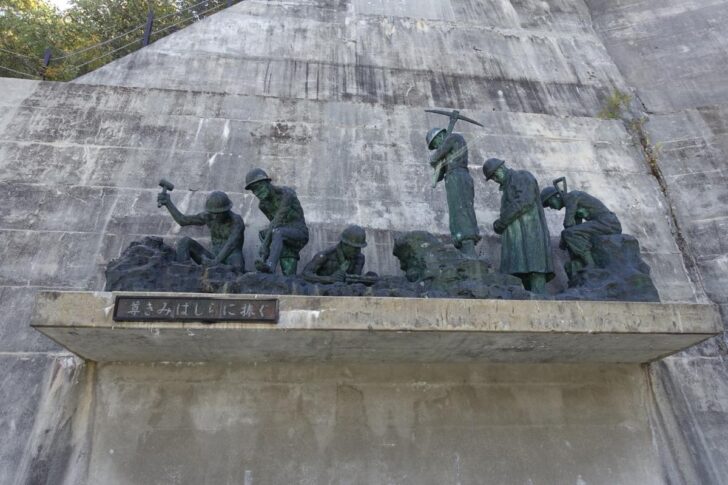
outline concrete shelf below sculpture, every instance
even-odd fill
[[[356,362],[587,362],[642,363],[658,359],[698,343],[719,333],[722,329],[717,311],[712,305],[610,302],[477,300],[404,298],[243,295],[247,300],[276,299],[278,314],[278,323],[215,323],[167,321],[122,322],[114,320],[115,297],[211,298],[217,301],[232,301],[242,295],[223,295],[166,293],[43,292],[39,296],[32,323],[33,327],[81,357],[91,361],[290,362],[351,361]]]

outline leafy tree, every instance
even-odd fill
[[[0,76],[25,77],[39,76],[44,52],[47,47],[52,46],[52,58],[50,66],[44,73],[47,79],[68,80],[100,67],[141,47],[148,12],[153,10],[155,18],[152,41],[157,40],[225,7],[228,0],[74,0],[68,10],[60,12],[44,0],[0,0]]]
[[[0,0],[0,65],[7,69],[0,68],[0,75],[14,77],[36,77],[40,75],[41,60],[45,49],[48,45],[64,44],[66,39],[64,24],[62,17],[56,9],[44,0]]]

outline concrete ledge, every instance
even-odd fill
[[[43,292],[39,295],[31,326],[80,356],[92,361],[173,361],[262,362],[277,361],[310,362],[338,360],[368,362],[462,362],[474,360],[492,362],[604,362],[641,363],[658,359],[691,346],[719,333],[721,326],[717,310],[712,305],[602,302],[477,300],[279,296],[280,318],[278,324],[133,322],[113,322],[112,317],[115,295],[149,296],[150,293]],[[270,295],[245,295],[250,298],[271,299]],[[238,298],[242,295],[214,295],[220,298]]]

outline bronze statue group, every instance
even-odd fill
[[[543,207],[559,210],[565,208],[564,229],[561,234],[560,248],[568,251],[569,257],[565,270],[570,279],[581,270],[595,265],[592,252],[595,236],[621,234],[621,226],[617,216],[595,197],[580,191],[568,191],[563,177],[541,191],[535,178],[529,171],[509,169],[503,160],[491,157],[483,165],[484,177],[500,185],[501,197],[500,216],[493,224],[494,231],[502,237],[500,272],[517,276],[523,283],[524,288],[534,293],[544,294],[546,284],[554,275],[550,245],[550,238]],[[481,238],[474,209],[474,182],[468,170],[468,151],[465,137],[453,131],[456,121],[462,120],[481,125],[455,111],[427,110],[450,116],[449,128],[434,128],[426,134],[427,147],[431,152],[429,161],[434,170],[433,187],[444,179],[449,213],[449,226],[453,244],[467,258],[477,258],[475,247]],[[259,208],[270,222],[259,234],[261,244],[255,266],[258,272],[275,273],[279,265],[284,276],[291,276],[297,273],[299,253],[308,242],[309,234],[302,207],[293,189],[274,185],[265,170],[257,168],[247,173],[245,189],[251,191],[259,201]],[[194,215],[183,215],[173,203],[166,189],[174,186],[162,180],[163,192],[158,195],[158,206],[165,205],[178,225],[207,225],[211,235],[211,248],[207,249],[197,241],[184,237],[176,245],[176,260],[180,262],[192,260],[201,265],[226,264],[241,272],[245,271],[243,251],[245,225],[242,217],[232,211],[232,203],[224,192],[215,191],[208,196],[204,211]],[[361,251],[367,244],[364,228],[352,224],[343,231],[338,244],[316,254],[304,267],[302,277],[314,283],[356,283],[373,284],[378,278],[373,272],[362,276],[365,259]]]

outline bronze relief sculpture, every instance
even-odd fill
[[[269,226],[259,233],[261,244],[259,251],[259,259],[255,261],[255,266],[258,271],[274,274],[279,263],[283,274],[287,276],[296,274],[300,250],[308,243],[309,235],[302,207],[293,189],[274,185],[267,173],[259,168],[247,172],[245,190],[250,190],[259,200],[259,208],[270,221]]]
[[[496,158],[491,158],[484,163],[483,170],[486,180],[492,180],[500,186],[501,196],[500,215],[493,225],[494,231],[502,237],[500,272],[520,277],[527,290],[540,294],[545,293],[545,284],[554,277],[550,244],[550,237],[540,197],[538,183],[530,172],[523,170],[514,170],[507,168],[504,161]]]

